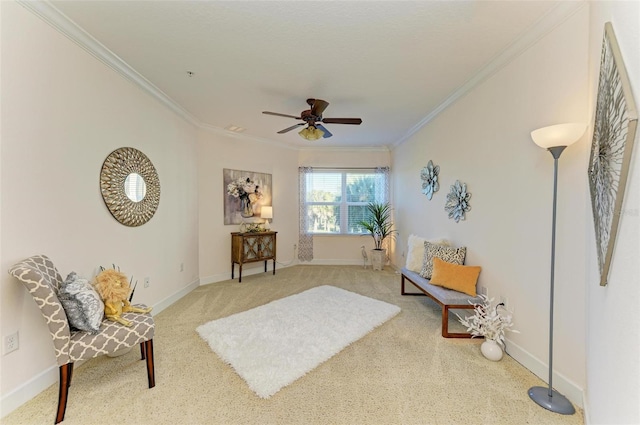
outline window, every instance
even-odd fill
[[[306,215],[306,232],[313,234],[354,234],[359,235],[367,232],[358,224],[367,218],[367,204],[371,202],[388,202],[388,168],[376,169],[367,169],[346,170],[334,169],[315,169],[305,175],[306,192],[304,196],[304,204],[301,212]]]

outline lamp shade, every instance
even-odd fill
[[[531,132],[531,136],[534,142],[539,146],[545,149],[562,146],[566,147],[578,141],[584,133],[586,129],[586,125],[581,123],[567,123],[540,128]]]
[[[263,206],[261,209],[261,218],[265,219],[269,219],[273,218],[273,211],[272,206]]]
[[[309,126],[300,131],[298,134],[305,139],[308,140],[312,141],[317,140],[323,137],[324,133],[323,131],[313,126],[309,125]]]

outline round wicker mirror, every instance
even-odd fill
[[[160,182],[155,168],[147,156],[139,150],[127,147],[123,147],[112,152],[104,161],[100,176],[100,186],[103,199],[110,212],[117,221],[127,226],[134,227],[142,225],[151,219],[158,208],[160,196]],[[131,195],[135,193],[139,195]]]

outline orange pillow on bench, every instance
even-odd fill
[[[471,296],[476,296],[476,284],[481,270],[481,266],[469,266],[452,264],[442,260],[434,256],[433,261],[433,272],[430,281],[431,284],[443,287],[461,292]]]

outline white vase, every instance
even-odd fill
[[[494,340],[486,339],[481,345],[481,351],[484,356],[488,359],[492,361],[499,361],[503,356],[503,352],[501,346]]]

